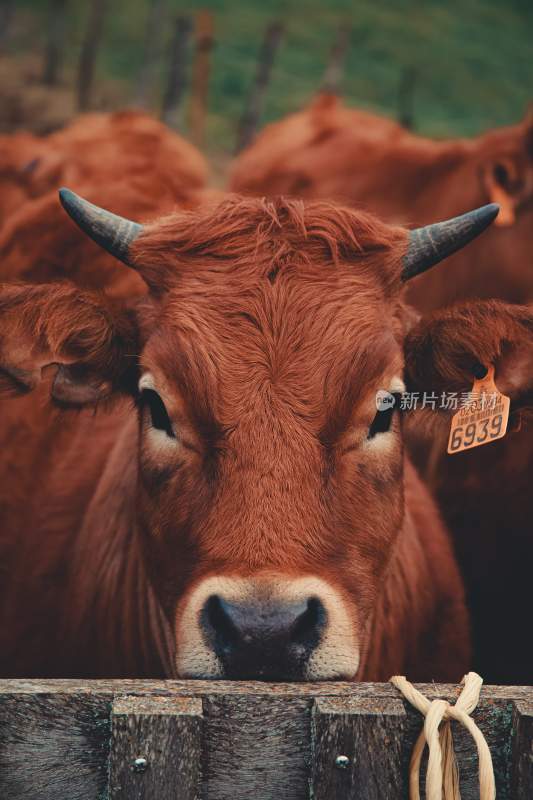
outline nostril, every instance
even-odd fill
[[[213,594],[205,602],[199,620],[206,643],[220,660],[226,677],[237,679],[300,679],[305,675],[306,665],[313,651],[319,646],[327,621],[327,613],[323,604],[317,597],[310,597],[291,602],[283,602],[266,599],[238,602]]]
[[[291,642],[294,644],[304,645],[306,649],[310,650],[316,648],[320,641],[321,633],[325,626],[327,616],[326,611],[321,601],[316,597],[312,597],[307,599],[307,608],[299,615],[294,624],[291,631]]]
[[[204,624],[216,638],[217,642],[222,649],[228,649],[237,644],[241,637],[239,631],[232,621],[229,611],[225,602],[218,595],[212,595],[208,599],[204,607],[203,614],[203,620]]]

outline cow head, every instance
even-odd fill
[[[22,389],[34,386],[46,364],[59,364],[50,394],[58,403],[82,405],[119,393],[131,394],[139,412],[137,518],[148,574],[175,633],[177,675],[189,677],[321,679],[354,677],[368,638],[380,586],[405,519],[401,422],[393,406],[375,404],[379,389],[394,394],[403,389],[404,342],[412,317],[402,303],[402,281],[429,266],[479,233],[498,212],[493,207],[414,233],[384,224],[370,216],[329,204],[230,198],[215,208],[176,213],[145,228],[107,213],[66,192],[62,201],[75,221],[101,245],[141,273],[151,292],[134,310],[122,309],[104,298],[63,285],[44,287],[6,286],[0,296],[0,360],[4,373]],[[466,374],[476,359],[474,351],[456,367]]]
[[[533,204],[533,111],[530,111],[523,122],[516,127],[499,129],[491,132],[482,138],[480,152],[480,173],[483,189],[489,202],[499,203],[501,210],[495,224],[502,226],[513,225],[518,214]]]

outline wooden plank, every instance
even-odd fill
[[[312,717],[312,754],[311,797],[316,800],[363,798],[367,800],[399,800],[406,796],[406,757],[416,738],[416,731],[399,699],[343,698],[322,698],[315,702]]]
[[[204,800],[308,800],[310,701],[306,698],[295,698],[288,702],[282,697],[213,695],[204,700],[204,711],[206,718],[205,762],[203,796]]]
[[[378,797],[378,787],[386,778],[392,785],[395,765],[399,756],[405,797],[408,763],[413,743],[422,723],[420,715],[400,698],[396,689],[388,684],[271,684],[252,682],[102,680],[98,681],[0,680],[0,798],[42,800],[98,800],[107,799],[107,770],[113,698],[117,697],[112,724],[122,747],[114,751],[111,768],[113,797],[165,797],[160,787],[155,791],[150,778],[164,776],[169,764],[167,740],[178,738],[187,753],[184,785],[171,797],[195,797],[202,763],[202,800],[242,800],[256,797],[277,800],[304,800],[308,795],[313,752],[317,762],[312,778],[314,797],[326,797],[328,784],[331,798]],[[473,716],[486,737],[493,756],[499,800],[531,798],[532,730],[533,687],[483,687],[480,704]],[[460,765],[462,800],[477,800],[477,758],[469,733],[454,726],[455,747]],[[417,687],[429,698],[444,697],[454,703],[459,691],[458,686],[426,685]],[[180,713],[191,743],[176,734],[170,718],[178,720]],[[204,701],[203,757],[200,750],[201,735],[191,733],[197,723],[201,727],[200,705]],[[130,768],[138,755],[147,759],[146,772],[133,773]],[[342,754],[349,758],[348,769],[342,772],[331,759]],[[311,746],[311,710],[316,699],[313,715],[314,751]],[[155,752],[141,748],[150,729],[149,744]],[[173,761],[172,780],[180,773]],[[140,788],[153,794],[134,794]]]
[[[363,800],[372,800],[383,797],[392,800],[408,797],[408,766],[415,740],[422,726],[422,716],[404,701],[379,698],[318,698],[313,715],[313,752],[312,797],[318,800],[337,796],[347,800],[358,797]],[[498,800],[515,800],[510,785],[511,762],[512,703],[494,700],[482,700],[472,715],[485,736],[493,758]],[[455,750],[460,770],[462,800],[479,800],[477,755],[474,743],[467,731],[456,723],[452,723]],[[349,760],[344,770],[338,768],[334,761],[338,755],[345,755]],[[422,767],[422,776],[426,769],[424,760]],[[400,705],[404,710],[403,717],[399,710]]]
[[[313,699],[317,697],[398,698],[400,693],[389,683],[347,682],[295,683],[271,683],[248,681],[244,682],[232,681],[117,679],[86,680],[79,679],[0,679],[0,696],[78,693],[127,695],[140,694],[197,696],[216,695],[252,695],[260,697],[287,698],[297,697]],[[481,691],[481,703],[488,703],[498,700],[512,702],[526,701],[533,702],[533,686],[500,686],[484,685]],[[454,684],[433,684],[417,683],[415,687],[430,699],[442,697],[454,703],[460,692],[460,687]]]
[[[109,800],[198,800],[200,788],[202,752],[202,701],[195,698],[171,697],[127,697],[116,699],[113,705],[111,724],[112,731],[109,770]]]
[[[471,715],[483,734],[491,752],[496,782],[497,800],[513,800],[510,789],[512,719],[512,702],[503,701],[487,698],[482,696],[480,703]],[[462,800],[479,800],[478,758],[474,743],[469,733],[461,726],[453,721],[452,726],[455,751],[459,768]],[[409,713],[418,713],[410,710]],[[426,768],[424,764],[423,775]]]
[[[514,703],[513,716],[513,764],[511,782],[511,797],[515,800],[531,800],[533,796],[533,701],[520,700]]]
[[[7,800],[93,800],[105,797],[109,745],[111,696],[102,694],[53,693],[55,694],[34,696],[25,694],[0,696],[0,798]]]

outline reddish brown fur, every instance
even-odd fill
[[[233,186],[253,192],[281,191],[311,197],[343,197],[351,204],[367,207],[392,221],[422,225],[452,216],[496,199],[512,206],[516,217],[513,225],[494,226],[468,247],[408,285],[407,299],[423,312],[443,306],[458,298],[495,297],[514,302],[529,302],[533,295],[533,131],[531,115],[518,125],[495,130],[477,138],[436,142],[407,132],[391,120],[344,107],[334,98],[320,97],[310,108],[265,129],[253,146],[238,159],[233,176]],[[410,445],[416,437],[417,464],[435,493],[454,537],[469,596],[477,656],[486,679],[496,683],[529,682],[533,666],[533,650],[522,630],[529,625],[529,582],[526,565],[531,563],[530,521],[533,516],[533,497],[528,484],[533,463],[531,425],[523,415],[521,431],[481,449],[447,457],[445,432],[435,441],[433,431],[422,447],[419,434],[409,433]],[[466,343],[480,347],[503,334],[490,310],[477,323],[460,321],[460,329]],[[515,174],[503,197],[492,196],[488,182],[494,165],[504,161]],[[434,342],[426,354],[429,370],[433,370]],[[473,375],[465,376],[460,391],[470,391]],[[481,352],[487,364],[497,351]],[[496,593],[493,586],[507,587]],[[427,380],[419,384],[427,391]],[[498,629],[497,646],[493,636]]]
[[[45,137],[38,137],[22,132],[0,137],[0,186],[2,190],[2,210],[0,222],[20,207],[21,195],[26,199],[34,199],[66,184],[76,191],[87,183],[98,185],[99,181],[111,185],[126,178],[133,183],[149,175],[155,189],[172,193],[178,200],[205,186],[208,176],[208,166],[199,151],[181,137],[150,116],[142,112],[130,110],[112,113],[88,114],[77,117],[65,128]],[[16,187],[16,194],[10,203],[10,189]]]
[[[468,604],[472,614],[476,669],[481,670],[488,681],[495,683],[528,683],[531,679],[533,652],[531,637],[523,635],[530,619],[531,517],[531,474],[533,466],[533,451],[531,445],[531,422],[533,418],[533,308],[506,305],[496,301],[485,301],[439,312],[413,329],[407,340],[407,373],[411,389],[415,391],[469,391],[472,387],[472,373],[476,363],[495,365],[497,387],[512,399],[509,431],[505,438],[486,446],[451,456],[445,455],[450,422],[448,414],[437,415],[431,411],[424,412],[432,445],[430,453],[430,477],[444,515],[454,534],[455,547],[466,583]],[[419,437],[421,420],[417,414],[414,433]],[[442,425],[435,427],[436,416],[442,416]]]
[[[68,218],[57,203],[57,188],[64,184],[100,205],[114,208],[116,212],[134,219],[150,219],[171,211],[176,207],[193,207],[204,198],[208,171],[205,160],[193,146],[146,114],[134,110],[109,114],[91,114],[76,118],[67,128],[47,137],[40,138],[25,134],[0,137],[0,220],[5,219],[0,231],[0,278],[4,280],[17,278],[37,282],[68,278],[87,288],[104,288],[112,294],[122,296],[144,293],[145,288],[138,276],[124,268],[85,237]]]
[[[11,213],[22,205],[30,196],[28,189],[29,175],[36,164],[37,160],[46,149],[46,140],[27,132],[18,132],[13,134],[0,136],[0,223]]]
[[[391,120],[354,109],[347,109],[333,98],[322,96],[302,112],[267,127],[252,146],[241,155],[234,166],[231,183],[233,190],[261,195],[282,193],[311,198],[339,199],[351,205],[366,208],[395,224],[422,225],[451,217],[492,201],[504,202],[515,214],[515,223],[505,226],[494,225],[485,235],[450,259],[443,269],[430,271],[409,286],[408,299],[417,308],[427,311],[444,306],[457,299],[498,297],[511,302],[528,302],[533,296],[533,216],[533,127],[531,115],[518,125],[494,130],[477,138],[436,141],[412,134]],[[491,171],[499,164],[505,164],[509,171],[509,182],[502,193],[494,183]]]
[[[252,575],[261,569],[322,576],[339,590],[354,615],[364,654],[357,678],[386,679],[394,672],[407,672],[413,678],[457,680],[468,666],[468,637],[461,583],[447,537],[432,502],[407,460],[404,467],[398,418],[390,450],[370,458],[364,446],[375,391],[401,370],[404,329],[409,317],[401,301],[399,274],[407,241],[406,232],[365,215],[322,203],[234,199],[217,207],[172,215],[150,226],[134,245],[133,256],[153,289],[152,297],[136,308],[141,367],[153,373],[186,444],[162,463],[147,446],[145,414],[139,418],[126,399],[94,416],[92,410],[56,414],[45,401],[50,388],[43,382],[27,397],[3,401],[2,449],[6,453],[0,483],[2,564],[6,565],[0,634],[3,675],[155,675],[171,673],[169,625],[193,587],[206,574]],[[28,289],[27,302],[18,312],[18,335],[10,337],[12,301],[23,289],[8,289],[0,318],[5,323],[3,368],[12,374],[18,344],[41,330],[32,355],[34,362],[65,361],[65,343],[78,336],[80,320],[67,287]],[[121,355],[135,357],[127,310],[120,326],[123,344],[103,368],[101,343],[114,338],[119,312],[112,306],[99,318],[99,335],[80,345],[79,358],[128,393],[130,380]],[[79,295],[90,317],[95,296]]]

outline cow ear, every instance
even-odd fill
[[[521,184],[518,166],[512,158],[505,157],[490,161],[483,166],[481,176],[482,182],[489,201],[500,205],[500,212],[494,223],[499,226],[509,226],[514,224],[516,215],[516,207],[519,199],[515,188]]]
[[[443,393],[471,392],[475,377],[482,377],[490,366],[495,367],[495,382],[499,391],[511,398],[511,411],[528,408],[533,409],[533,307],[518,306],[495,301],[472,301],[442,310],[420,320],[408,333],[405,340],[405,375],[407,390],[422,398],[424,392],[441,398]],[[436,408],[446,414],[454,413],[448,409],[437,401]]]
[[[82,291],[69,284],[38,285],[0,284],[0,387],[16,393],[27,393],[39,384],[47,367],[52,365],[57,368],[51,386],[51,397],[60,404],[79,406],[93,404],[118,392],[130,392],[135,384],[135,355],[138,351],[136,323],[132,314],[108,298],[94,292]]]

